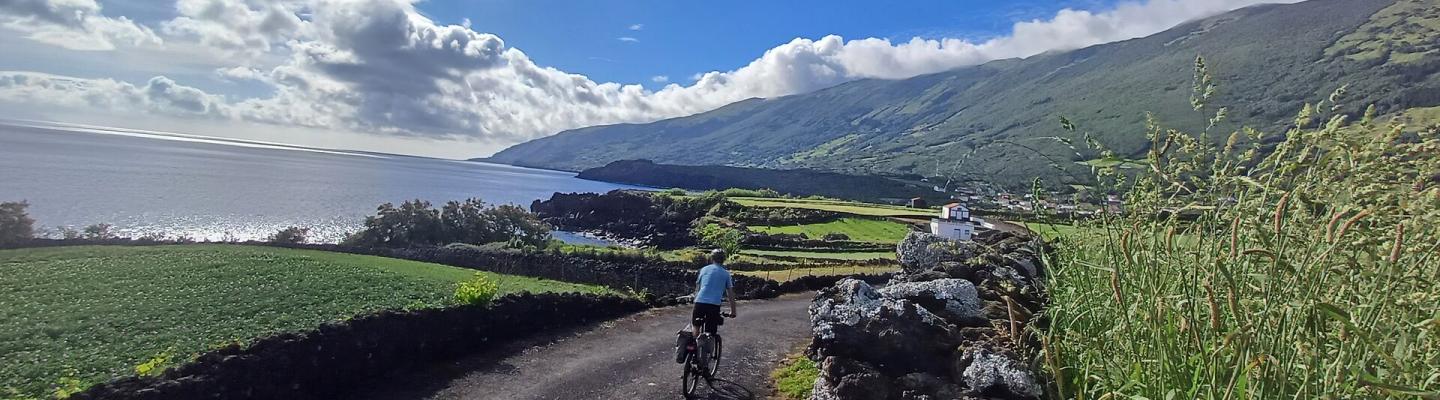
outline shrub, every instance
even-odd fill
[[[92,240],[102,240],[117,239],[118,235],[111,231],[113,227],[112,224],[100,223],[85,227],[81,233],[81,238]]]
[[[1051,300],[1044,340],[1045,366],[1058,382],[1056,398],[1170,398],[1239,399],[1440,397],[1440,336],[1436,335],[1440,313],[1440,183],[1430,175],[1440,170],[1440,136],[1432,130],[1408,131],[1404,126],[1378,126],[1369,112],[1352,125],[1342,110],[1343,88],[1323,103],[1306,105],[1282,140],[1270,140],[1254,129],[1232,133],[1222,146],[1209,142],[1210,131],[1191,134],[1150,125],[1147,164],[1154,167],[1132,177],[1113,167],[1097,168],[1102,184],[1126,193],[1126,216],[1102,216],[1088,232],[1063,237],[1049,277]],[[1205,106],[1215,87],[1201,60],[1197,65],[1194,105],[1212,121],[1224,120],[1225,110]]]
[[[299,244],[307,242],[310,228],[292,226],[280,230],[266,239],[269,242],[287,244]]]
[[[739,254],[744,236],[744,232],[712,223],[703,225],[695,231],[695,235],[701,243],[714,248],[722,249],[732,256]]]
[[[722,195],[729,197],[749,197],[772,198],[777,198],[782,197],[780,193],[772,189],[759,189],[759,190],[735,188],[731,188],[718,192]]]
[[[683,189],[679,188],[672,188],[661,192],[661,194],[676,197],[684,196],[687,195],[687,191]]]
[[[456,301],[461,304],[482,305],[488,305],[497,295],[499,291],[499,285],[482,273],[476,273],[472,278],[459,284],[456,289],[454,295]]]
[[[34,237],[33,221],[26,211],[29,205],[26,201],[19,202],[8,202],[0,203],[0,244],[17,243]]]

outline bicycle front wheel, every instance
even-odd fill
[[[713,336],[714,348],[710,360],[708,360],[708,371],[711,376],[714,376],[718,370],[722,356],[723,342],[720,336],[717,334]]]

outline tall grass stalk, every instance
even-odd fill
[[[1209,138],[1227,111],[1207,105],[1217,86],[1201,59],[1196,61],[1195,110],[1210,117],[1210,127],[1196,134],[1162,128],[1158,121],[1149,123],[1149,171],[1129,177],[1114,169],[1096,169],[1104,184],[1126,193],[1126,214],[1097,219],[1092,234],[1062,238],[1051,264],[1049,322],[1044,334],[1046,369],[1055,375],[1058,398],[1247,399],[1440,398],[1440,196],[1440,138],[1435,129],[1382,125],[1368,112],[1355,123],[1343,112],[1344,88],[1322,102],[1304,107],[1283,139],[1267,141],[1263,133],[1248,129],[1230,134],[1222,147]]]

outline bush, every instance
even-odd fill
[[[711,223],[705,224],[696,230],[695,235],[701,243],[714,248],[722,249],[730,255],[734,256],[739,254],[745,234],[741,231]]]
[[[0,244],[16,243],[34,238],[34,220],[29,217],[26,211],[29,205],[26,201],[19,202],[8,202],[0,203]]]
[[[91,240],[107,240],[120,238],[119,236],[112,231],[113,226],[110,224],[100,223],[85,227],[81,233],[81,238]]]
[[[735,188],[731,188],[718,192],[725,197],[748,197],[771,198],[777,198],[782,197],[780,193],[772,189],[759,189],[759,190]]]
[[[468,199],[462,202],[450,201],[437,211],[429,202],[421,200],[406,201],[397,207],[390,203],[383,204],[377,208],[376,215],[366,218],[364,230],[346,237],[346,244],[364,246],[410,247],[454,243],[484,244],[498,242],[510,242],[517,248],[524,247],[542,248],[550,241],[550,227],[522,208],[510,205],[490,206],[478,199]]]
[[[266,239],[267,242],[286,244],[299,244],[307,242],[310,228],[292,226],[278,231]]]
[[[455,299],[459,304],[482,305],[488,305],[496,297],[499,292],[499,285],[482,273],[476,273],[471,279],[460,283],[457,287],[454,294]]]

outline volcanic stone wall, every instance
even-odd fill
[[[903,271],[882,288],[869,282],[847,279],[820,291],[810,309],[814,338],[807,355],[821,366],[813,395],[813,400],[890,399],[1040,399],[1044,394],[1043,377],[1028,367],[1039,345],[1026,328],[1035,314],[1047,304],[1040,256],[1047,248],[1038,240],[993,231],[970,242],[959,242],[913,231],[896,249]]]
[[[525,294],[502,297],[489,307],[469,306],[411,311],[383,311],[340,322],[323,325],[312,331],[282,334],[261,339],[248,346],[231,345],[202,355],[192,362],[169,370],[157,377],[129,377],[98,385],[68,398],[74,400],[109,399],[177,400],[206,399],[326,399],[345,398],[348,390],[361,386],[370,379],[394,371],[417,367],[482,351],[550,329],[572,327],[613,318],[645,309],[645,304],[629,298],[571,294]]]

